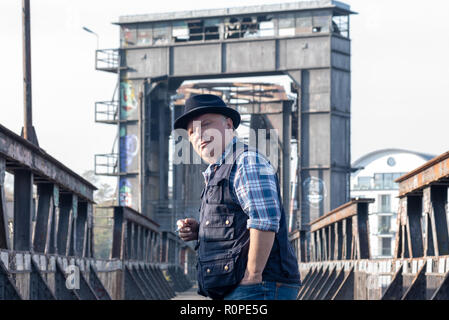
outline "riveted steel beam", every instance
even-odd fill
[[[94,202],[93,197],[93,191],[97,189],[96,187],[49,155],[42,149],[38,147],[1,125],[0,126],[0,157],[7,159],[6,170],[14,171],[18,169],[28,170],[32,172],[36,178],[57,184],[60,188],[76,194],[80,197],[90,202]]]

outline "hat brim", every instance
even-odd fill
[[[235,130],[239,126],[241,119],[240,114],[235,110],[229,107],[205,106],[195,108],[191,110],[174,121],[174,129],[186,129],[188,124],[190,120],[197,116],[204,114],[210,113],[221,114],[226,116],[232,119]]]

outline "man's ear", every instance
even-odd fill
[[[233,122],[231,118],[226,118],[227,127],[230,129],[234,129]]]

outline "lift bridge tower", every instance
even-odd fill
[[[351,50],[349,23],[352,12],[349,5],[333,0],[317,0],[270,5],[125,16],[121,16],[116,24],[120,27],[120,49],[97,50],[97,69],[117,73],[119,89],[116,101],[98,102],[96,106],[96,121],[117,125],[119,141],[117,154],[96,155],[96,174],[117,175],[120,205],[129,206],[158,222],[162,229],[172,230],[175,217],[181,217],[190,210],[197,213],[203,180],[198,170],[179,176],[176,169],[170,170],[169,147],[173,119],[182,114],[182,107],[175,107],[171,99],[184,81],[194,80],[279,75],[288,75],[292,81],[292,88],[297,94],[297,108],[293,108],[287,116],[297,121],[291,121],[291,135],[299,140],[297,174],[298,188],[293,196],[299,203],[295,226],[302,231],[307,231],[308,223],[349,200],[350,154]],[[186,187],[186,181],[194,181],[198,185]],[[179,202],[185,204],[180,210]],[[285,204],[291,199],[283,199]],[[288,156],[283,162],[290,161]],[[169,177],[172,181],[169,189]]]

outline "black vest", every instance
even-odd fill
[[[242,148],[230,152],[228,156],[232,157],[232,161],[222,163],[211,176],[201,195],[202,201],[200,209],[200,223],[197,248],[198,252],[198,261],[197,265],[199,289],[197,293],[216,299],[221,299],[238,285],[242,279],[246,269],[249,245],[249,231],[247,227],[248,216],[231,195],[230,182],[229,177],[239,155],[249,149],[245,144]],[[297,260],[293,249],[288,240],[286,220],[284,211],[281,204],[281,211],[280,228],[276,235],[270,255],[262,275],[263,281],[272,281],[286,283],[301,284]],[[276,176],[277,188],[279,193],[279,184]]]

